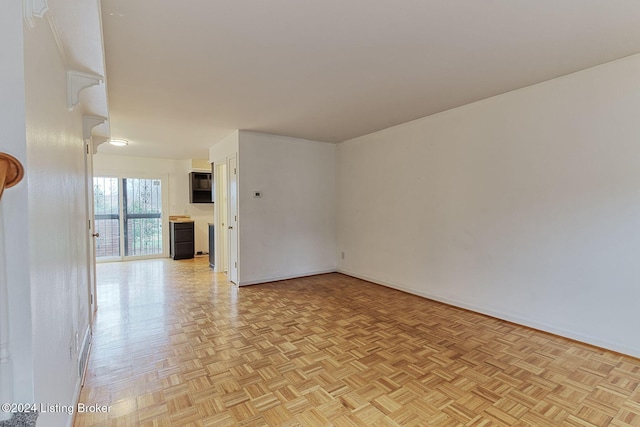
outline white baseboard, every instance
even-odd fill
[[[622,344],[601,339],[597,337],[586,335],[547,324],[530,319],[524,318],[512,313],[507,313],[485,308],[457,300],[430,294],[412,289],[402,284],[380,280],[343,269],[337,269],[339,273],[354,277],[387,287],[391,288],[422,297],[496,318],[556,335],[591,345],[604,349],[609,350],[638,358],[640,358],[640,349],[635,348],[631,348]]]
[[[336,267],[321,270],[294,274],[290,275],[268,277],[250,280],[248,281],[241,281],[238,286],[246,286],[265,283],[277,281],[286,280],[317,275],[337,272]]]
[[[74,407],[73,413],[70,416],[66,427],[73,427],[74,422],[76,413],[77,413],[76,409],[78,405],[80,393],[83,385],[83,379],[82,375],[78,375],[78,378],[75,386],[72,400]],[[88,364],[88,360],[90,352],[90,347],[92,343],[91,336],[91,330],[89,325],[85,331],[83,340],[78,355],[78,359],[76,362],[78,363],[81,356],[85,350],[85,346],[87,351],[86,360],[86,364],[84,370],[86,371]]]
[[[81,386],[83,386],[88,365],[89,358],[92,342],[91,328],[87,327],[80,349],[78,357],[78,364],[79,374],[81,381]]]

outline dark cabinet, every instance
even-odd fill
[[[174,260],[194,258],[195,247],[194,244],[194,222],[172,222],[170,224],[170,255]]]
[[[212,182],[212,174],[205,172],[191,172],[189,181],[190,189],[189,187],[190,203],[213,203]]]

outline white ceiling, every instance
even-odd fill
[[[627,0],[205,0],[101,0],[112,137],[130,139],[130,146],[120,149],[102,144],[100,152],[175,158],[208,158],[208,148],[236,128],[330,142],[338,142],[640,52],[640,1]]]

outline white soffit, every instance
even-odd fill
[[[108,117],[109,113],[106,87],[104,78],[106,71],[104,57],[100,2],[96,0],[47,0],[49,8],[41,20],[33,20],[36,25],[46,25],[50,27],[68,71],[68,76],[92,76],[99,80],[100,84],[96,81],[95,85],[70,84],[76,80],[68,78],[69,100],[69,108],[80,108],[85,115]],[[93,128],[93,135],[109,135],[108,121]]]

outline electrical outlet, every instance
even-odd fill
[[[341,253],[341,259],[343,259],[344,261],[345,257],[345,253],[343,250]]]

